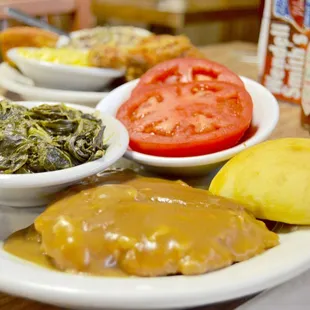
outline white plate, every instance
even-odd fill
[[[264,87],[258,83],[245,77],[241,77],[246,89],[252,97],[253,105],[253,109],[252,128],[248,131],[253,133],[245,136],[237,145],[225,150],[205,155],[186,157],[164,157],[148,155],[129,149],[125,152],[125,157],[138,163],[145,166],[148,169],[158,173],[188,176],[204,175],[220,165],[240,152],[267,139],[276,126],[279,118],[279,108],[278,103],[274,96]],[[138,82],[138,79],[124,84],[116,88],[100,101],[96,108],[102,112],[115,116],[120,106],[129,98],[132,91]]]
[[[68,102],[86,105],[91,107],[95,107],[98,102],[102,99],[109,93],[108,91],[98,92],[93,92],[73,91],[53,89],[46,88],[35,86],[34,82],[6,63],[5,62],[0,64],[0,86],[5,89],[11,92],[18,94],[23,99],[29,101],[45,101],[64,102]]]
[[[124,75],[125,70],[119,70],[107,68],[85,67],[53,63],[25,57],[19,54],[18,49],[20,48],[12,48],[7,53],[8,58],[15,63],[18,68],[28,77],[32,79],[38,86],[56,89],[86,91],[97,91],[110,83],[115,79]],[[36,48],[22,48],[25,49],[32,50]]]
[[[228,300],[259,292],[288,280],[310,268],[310,251],[305,250],[310,242],[310,230],[305,228],[301,230],[281,235],[281,245],[270,250],[252,259],[215,272],[200,276],[178,276],[154,278],[110,278],[70,275],[45,269],[17,258],[3,251],[0,241],[0,290],[7,293],[29,298],[46,303],[77,309],[167,309],[191,307],[205,305]],[[12,232],[27,226],[32,222],[40,210],[36,209],[16,209],[0,207],[0,239],[2,240]]]

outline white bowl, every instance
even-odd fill
[[[22,174],[18,175],[12,174],[0,174],[0,205],[19,207],[31,207],[45,205],[55,198],[55,194],[70,185],[74,184],[82,179],[96,174],[104,170],[113,164],[123,156],[128,146],[129,139],[127,130],[120,122],[110,115],[106,114],[101,114],[101,118],[106,127],[104,135],[108,140],[108,147],[105,155],[100,159],[74,167],[57,171],[32,174]],[[95,109],[73,104],[65,104],[86,113],[93,113]],[[44,102],[31,102],[24,101],[16,103],[30,108],[44,103],[53,104],[58,103]]]
[[[172,174],[176,175],[189,176],[205,174],[217,167],[243,150],[249,147],[257,144],[268,138],[276,126],[279,118],[279,108],[277,100],[274,97],[267,89],[258,83],[245,77],[241,77],[247,90],[250,94],[252,98],[254,107],[253,112],[252,128],[255,129],[254,133],[237,145],[229,149],[214,153],[200,156],[172,158],[148,155],[128,149],[125,154],[125,157],[145,166],[145,168],[149,169],[157,173]],[[99,102],[96,108],[102,112],[115,116],[119,107],[126,101],[137,84],[139,80],[135,80],[125,84],[115,89]]]
[[[35,59],[27,58],[19,54],[18,48],[13,48],[7,52],[8,58],[15,63],[20,70],[28,77],[34,81],[36,85],[44,87],[65,90],[96,91],[101,89],[115,79],[124,75],[124,70],[107,69],[90,67],[86,67],[60,64],[37,60]],[[36,48],[26,48],[32,50]]]
[[[125,26],[101,26],[93,28],[85,29],[84,29],[76,31],[70,33],[70,37],[74,39],[78,39],[84,36],[88,36],[94,34],[102,32],[102,30],[111,30],[112,33],[127,33],[131,31],[136,35],[142,38],[152,35],[153,34],[149,31],[145,29],[137,27]],[[67,46],[70,42],[69,38],[65,36],[60,36],[56,46],[59,47],[63,47]]]
[[[30,101],[40,101],[67,102],[85,105],[92,107],[95,107],[99,102],[104,97],[108,94],[108,90],[99,92],[79,91],[54,89],[35,86],[34,82],[29,78],[25,76],[5,62],[0,64],[0,86],[5,89],[9,91],[19,95],[23,100]]]

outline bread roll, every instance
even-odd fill
[[[248,149],[242,152],[229,161],[219,172],[213,180],[210,186],[211,193],[234,199],[243,204],[253,213],[256,218],[282,222],[290,224],[299,224],[310,225],[310,139],[294,138],[286,138],[282,139],[268,141]]]

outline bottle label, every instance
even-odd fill
[[[303,105],[304,109],[310,114],[310,49],[308,48],[310,36],[310,0],[272,0],[266,2],[266,6],[270,5],[270,8],[265,7],[265,11],[268,10],[269,27],[264,30],[269,32],[264,34],[267,38],[265,46],[265,57],[261,80],[262,84],[268,88],[278,99]],[[304,107],[309,105],[309,109]]]

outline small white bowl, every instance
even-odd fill
[[[107,69],[103,68],[87,67],[68,65],[53,63],[25,57],[18,53],[18,48],[12,48],[7,53],[8,58],[15,63],[20,70],[28,77],[34,81],[36,85],[49,88],[64,90],[95,91],[99,90],[110,83],[115,79],[124,75],[125,70]],[[36,48],[26,48],[32,50]]]
[[[108,140],[108,147],[105,155],[101,158],[92,162],[85,163],[75,167],[51,172],[47,172],[32,174],[0,174],[0,205],[19,207],[29,207],[42,206],[48,203],[55,198],[56,193],[84,178],[94,175],[106,169],[123,156],[128,146],[129,139],[127,130],[120,122],[110,115],[106,114],[99,115],[106,126],[104,135]],[[51,104],[59,104],[54,102],[33,102],[22,101],[15,103],[25,106],[29,108],[40,105],[44,103]],[[65,104],[68,106],[74,108],[86,113],[93,113],[95,110],[91,108],[73,104]]]
[[[218,167],[226,161],[245,149],[261,142],[268,138],[276,126],[279,118],[279,108],[277,100],[274,97],[267,89],[258,83],[245,77],[241,77],[247,90],[251,96],[253,101],[253,111],[252,130],[252,134],[237,145],[231,148],[218,152],[200,156],[171,158],[169,157],[163,157],[148,155],[128,149],[125,154],[125,157],[136,162],[157,173],[187,176],[203,175]],[[119,107],[126,101],[137,84],[139,80],[135,80],[125,84],[115,89],[99,102],[96,108],[102,112],[115,116]]]
[[[62,90],[56,89],[46,88],[35,86],[34,82],[29,78],[25,76],[5,62],[0,64],[0,86],[5,89],[9,91],[19,95],[22,99],[26,101],[38,101],[67,102],[79,104],[86,105],[90,107],[95,107],[99,102],[103,98],[108,94],[108,90],[99,92],[80,91],[68,90]]]

